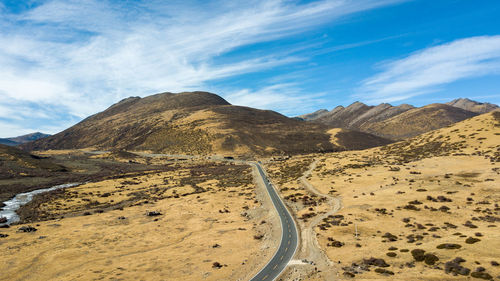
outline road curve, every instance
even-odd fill
[[[272,202],[278,213],[281,223],[282,234],[280,246],[272,258],[259,273],[252,278],[251,281],[266,281],[275,280],[282,272],[286,267],[288,263],[293,257],[297,249],[298,243],[298,234],[296,225],[293,218],[289,212],[273,187],[269,182],[262,168],[259,163],[255,163],[256,166],[265,184],[267,190]]]

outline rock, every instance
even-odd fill
[[[379,259],[371,257],[372,258],[366,259],[364,259],[363,262],[366,265],[371,265],[381,267],[389,267],[389,264],[386,263],[385,260],[381,259]]]
[[[23,226],[19,228],[18,231],[21,232],[35,232],[38,230],[34,227],[30,226]]]
[[[218,262],[214,262],[212,266],[212,268],[214,268],[219,269],[223,267],[223,265],[222,265]]]
[[[0,233],[0,238],[5,238],[9,236],[10,235],[6,234]]]
[[[428,265],[433,265],[440,259],[437,256],[431,253],[428,253],[424,255],[424,262]]]
[[[0,223],[6,223],[7,222],[7,218],[3,217],[0,217]]]
[[[487,270],[483,267],[480,267],[476,268],[475,272],[484,272]]]
[[[462,246],[458,244],[450,243],[443,243],[445,244],[441,244],[436,247],[439,249],[460,249]]]
[[[465,241],[467,244],[473,244],[477,242],[482,241],[480,239],[472,237],[467,238]]]
[[[392,242],[395,241],[399,240],[398,239],[397,236],[394,235],[388,232],[383,235],[382,236],[382,237],[387,239]]]
[[[411,253],[416,262],[417,261],[420,262],[420,261],[424,261],[425,257],[425,250],[419,249],[415,249],[411,251]]]
[[[389,275],[394,275],[394,271],[393,273],[392,271],[381,268],[377,268],[376,270],[375,268],[375,272],[379,273],[380,274],[388,276]]]
[[[387,252],[386,255],[390,257],[396,257],[397,255],[397,253],[393,252]]]
[[[473,272],[472,274],[471,272],[471,277],[480,279],[489,280],[490,280],[494,278],[489,274],[485,272]]]
[[[149,216],[158,216],[163,215],[159,212],[155,211],[150,211],[149,213],[148,211],[146,215]]]
[[[454,275],[461,275],[465,276],[469,275],[470,271],[470,269],[464,267],[459,264],[466,261],[465,260],[459,257],[458,257],[454,259],[454,260],[446,262],[444,268],[445,273],[450,273]]]
[[[491,261],[491,265],[494,266],[499,266],[499,263],[495,261]]]
[[[347,278],[354,278],[355,276],[355,274],[350,272],[347,272],[347,271],[343,273],[343,276]]]

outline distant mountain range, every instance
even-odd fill
[[[366,148],[390,143],[389,140],[364,133],[348,130],[329,131],[328,127],[322,124],[305,122],[294,118],[289,118],[276,112],[232,105],[218,95],[205,92],[185,92],[176,94],[172,93],[162,93],[143,98],[131,97],[118,102],[104,111],[89,117],[72,127],[55,135],[21,145],[26,150],[64,149],[85,148],[91,147],[102,150],[120,149],[131,150],[144,150],[164,153],[202,155],[210,154],[255,155],[298,154]]]
[[[14,146],[36,140],[50,136],[49,134],[39,133],[41,132],[37,132],[33,133],[16,137],[6,138],[0,138],[0,144],[2,144],[10,146]]]
[[[324,109],[308,114],[298,116],[298,118],[307,121],[313,121],[313,123],[319,123],[334,128],[342,128],[355,130],[394,140],[400,140],[406,138],[415,136],[426,132],[444,127],[480,114],[490,112],[499,108],[497,105],[486,103],[481,103],[467,99],[457,99],[445,104],[432,104],[421,107],[416,107],[406,104],[395,106],[385,103],[375,106],[369,106],[359,102],[355,102],[347,107],[339,106],[330,111]]]

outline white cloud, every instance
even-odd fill
[[[500,74],[500,36],[480,36],[456,40],[450,43],[432,47],[416,52],[405,58],[382,65],[383,71],[376,75],[365,80],[356,96],[371,102],[393,102],[436,91],[441,86],[463,79],[495,74]]]
[[[299,114],[311,112],[324,102],[322,98],[326,94],[322,93],[304,95],[303,90],[293,83],[283,83],[281,84],[275,84],[271,86],[266,86],[256,91],[244,89],[226,95],[226,99],[231,103],[235,105],[249,106],[261,109],[271,109],[276,110],[283,114],[297,114],[298,109],[300,110]]]
[[[165,91],[173,92],[206,88],[207,82],[219,79],[275,67],[307,59],[293,56],[289,53],[270,53],[242,57],[223,63],[218,63],[219,56],[242,46],[281,38],[308,30],[318,25],[354,13],[404,1],[400,0],[325,0],[304,4],[293,1],[269,0],[255,1],[146,1],[142,2],[120,1],[115,2],[103,1],[50,0],[20,14],[10,14],[0,7],[0,25],[2,29],[0,40],[0,105],[8,106],[7,100],[29,103],[38,103],[48,108],[67,111],[71,116],[81,118],[101,110],[124,97],[149,94]],[[288,110],[286,105],[274,109]],[[257,92],[269,91],[268,87]]]

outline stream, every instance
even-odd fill
[[[8,222],[0,223],[0,225],[5,225],[5,224],[9,225],[16,222],[20,220],[20,218],[16,212],[20,207],[28,203],[32,200],[35,195],[55,190],[65,188],[77,186],[82,183],[70,183],[66,184],[57,185],[49,188],[35,190],[30,192],[22,193],[18,194],[10,200],[2,202],[6,205],[0,210],[0,218],[6,218]]]

